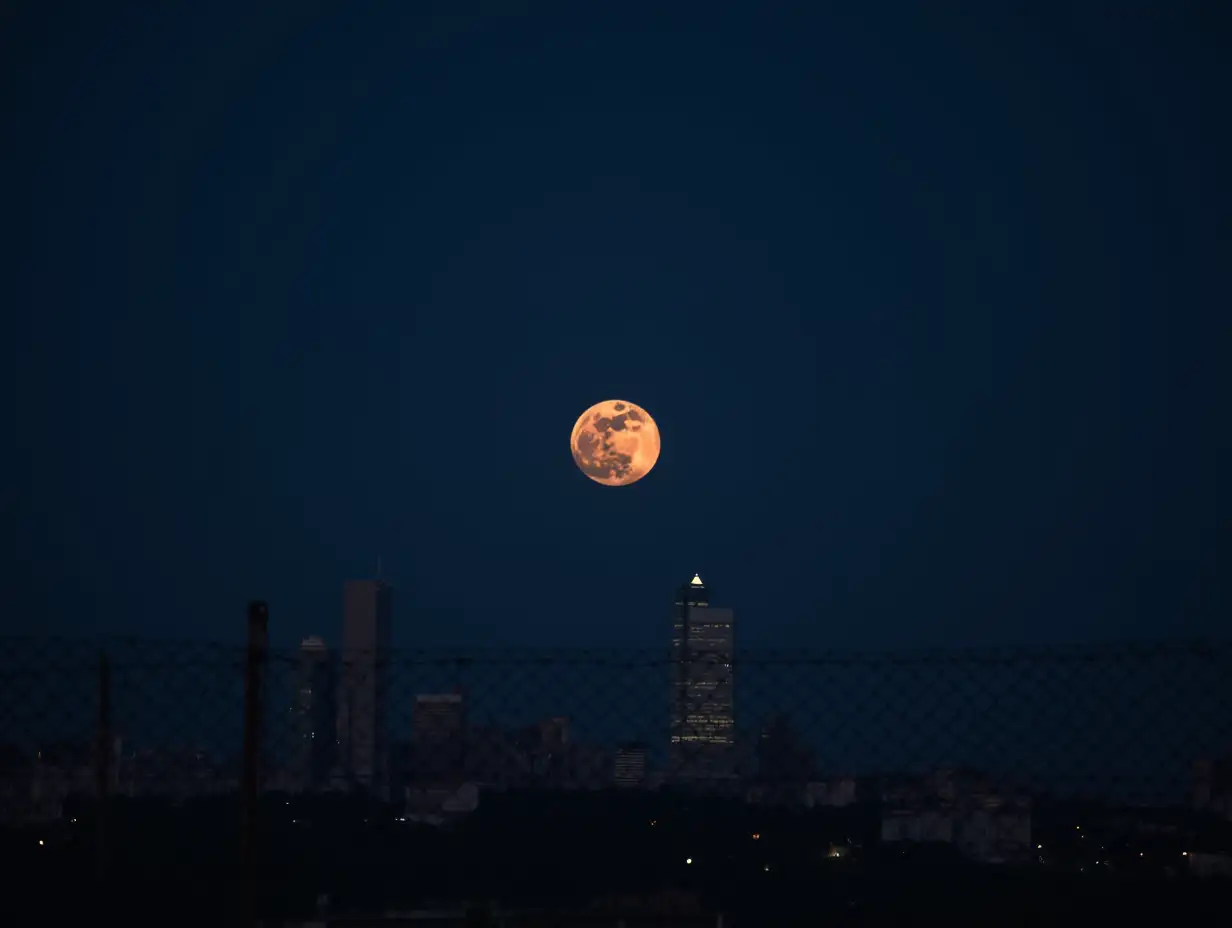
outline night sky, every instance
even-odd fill
[[[383,573],[395,586],[396,645],[667,646],[673,588],[699,570],[716,604],[734,607],[740,644],[780,648],[955,646],[1219,634],[1232,611],[1226,562],[1228,415],[1232,267],[1229,6],[1221,3],[995,4],[776,4],[438,3],[152,4],[35,1],[0,4],[0,357],[6,374],[0,632],[238,640],[248,598],[268,598],[275,641],[340,634],[343,581]],[[601,488],[574,467],[567,441],[577,415],[607,397],[639,403],[657,419],[664,443],[656,470],[633,487]]]

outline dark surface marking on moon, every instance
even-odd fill
[[[638,407],[622,402],[614,402],[607,408],[617,413],[606,415],[601,411],[596,411],[587,423],[579,429],[573,454],[577,466],[587,475],[603,481],[621,482],[627,479],[633,472],[634,455],[617,451],[613,439],[613,433],[623,431],[640,432],[649,418]]]
[[[577,453],[585,459],[589,459],[598,457],[599,445],[598,438],[592,433],[584,431],[578,436],[577,444],[578,446]]]
[[[606,434],[598,434],[588,429],[582,429],[577,438],[577,447],[573,455],[577,465],[585,474],[603,479],[623,480],[632,472],[633,456],[615,451]]]

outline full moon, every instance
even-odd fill
[[[580,416],[573,427],[571,438],[571,450],[576,465],[590,479],[607,486],[625,486],[640,480],[654,467],[660,452],[660,438],[657,426],[646,410],[626,401],[608,400],[593,405]]]

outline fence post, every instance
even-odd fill
[[[112,762],[113,742],[111,714],[111,682],[110,667],[107,654],[105,650],[99,652],[95,759],[96,809],[95,826],[96,858],[95,863],[98,899],[106,905],[105,897],[109,895],[106,869],[107,865],[107,823],[112,774]]]
[[[243,736],[241,860],[246,924],[257,925],[258,858],[257,849],[257,822],[260,781],[260,758],[262,746],[261,723],[262,719],[264,674],[268,639],[268,605],[262,601],[251,601],[248,607]]]

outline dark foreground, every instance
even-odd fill
[[[724,925],[898,925],[921,921],[952,925],[1089,925],[1191,919],[1207,922],[1226,907],[1232,887],[1223,880],[1196,877],[1168,853],[1133,852],[1134,865],[1093,868],[1073,859],[994,866],[974,865],[946,846],[877,846],[877,816],[859,809],[812,817],[719,807],[594,802],[565,806],[542,797],[525,796],[496,801],[445,828],[400,821],[392,810],[355,802],[305,804],[273,799],[262,806],[254,870],[242,867],[239,806],[231,800],[204,801],[176,807],[161,803],[113,803],[100,824],[97,808],[71,809],[62,825],[4,829],[0,851],[6,890],[0,902],[0,923],[13,925],[107,919],[117,924],[244,924],[249,910],[247,874],[256,872],[256,910],[267,925],[312,920],[326,895],[333,925],[376,924],[368,915],[423,909],[470,911],[470,917],[417,924],[484,924],[484,910],[500,909],[506,925],[713,925],[721,911]]]

